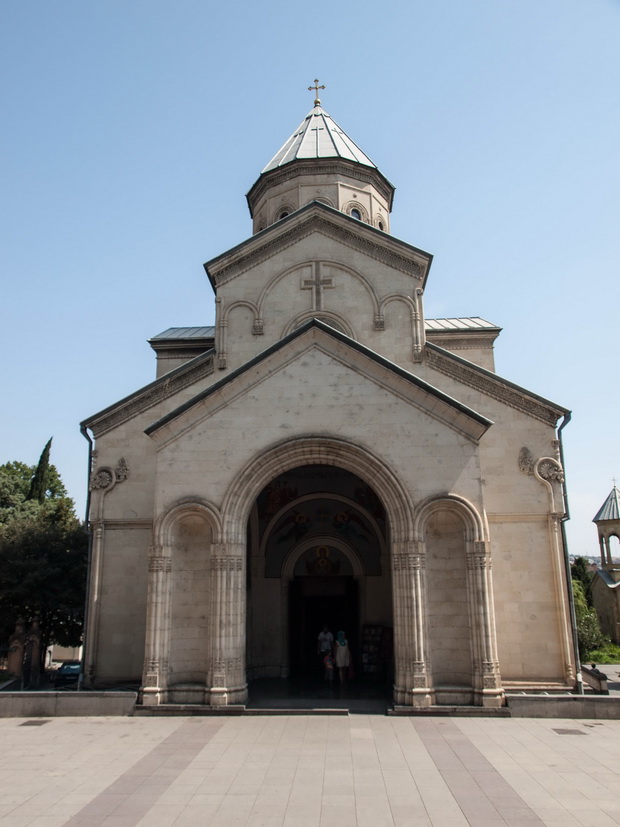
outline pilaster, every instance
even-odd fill
[[[244,703],[247,699],[247,684],[245,676],[245,565],[244,545],[238,548],[232,544],[220,544],[213,547],[213,555],[211,559],[213,622],[211,627],[213,636],[211,650],[213,654],[211,687],[209,692],[211,706],[225,706]]]
[[[404,542],[394,544],[392,558],[393,593],[394,605],[395,673],[394,699],[397,704],[410,705],[419,708],[429,706],[431,702],[428,679],[428,672],[425,655],[425,586],[424,582],[426,557],[423,543]]]

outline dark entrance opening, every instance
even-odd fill
[[[345,631],[354,662],[359,662],[357,634],[358,622],[358,595],[357,584],[353,577],[322,577],[295,577],[291,582],[289,588],[289,621],[290,673],[292,678],[323,679],[323,671],[317,652],[317,636],[326,624],[334,636],[341,630]]]
[[[247,612],[247,675],[250,682],[249,709],[304,709],[331,708],[384,713],[392,693],[390,658],[380,658],[375,631],[392,627],[392,606],[388,527],[385,509],[373,487],[352,472],[333,466],[309,465],[294,468],[272,479],[258,496],[248,521]],[[326,624],[334,636],[341,630],[346,634],[353,660],[354,674],[341,686],[336,673],[333,681],[326,681],[322,662],[317,653],[318,634]]]

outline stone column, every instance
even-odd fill
[[[490,548],[488,542],[476,541],[467,543],[467,567],[468,589],[474,639],[474,687],[480,705],[488,707],[499,707],[504,705],[504,695],[501,683],[497,647],[495,619],[494,615]]]
[[[416,363],[423,361],[425,344],[425,328],[422,297],[423,295],[423,289],[419,288],[415,290],[413,297],[412,322],[413,343],[412,354],[413,361]]]
[[[149,570],[145,656],[143,686],[141,692],[143,705],[155,705],[166,703],[168,699],[168,676],[170,636],[172,573],[172,561],[170,556],[164,554],[161,546],[155,546],[150,549],[149,558]]]
[[[91,521],[92,540],[90,578],[88,596],[87,616],[85,627],[86,631],[84,649],[84,682],[86,687],[93,688],[96,678],[96,665],[98,646],[98,638],[99,616],[101,589],[101,576],[104,541],[104,525],[103,520]]]
[[[281,677],[287,679],[290,675],[289,632],[289,594],[291,581],[286,577],[282,576],[280,583],[280,603],[281,649]]]
[[[211,685],[209,692],[211,706],[226,706],[246,703],[247,697],[247,684],[245,672],[245,605],[246,601],[245,584],[245,544],[214,545],[211,561],[212,573],[212,650],[213,655]]]
[[[422,543],[404,542],[393,545],[392,565],[394,616],[395,668],[394,700],[396,704],[418,707],[428,707],[431,701],[428,683],[428,675],[425,654],[425,586],[424,581],[425,559],[425,550]]]

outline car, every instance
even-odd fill
[[[80,674],[81,666],[80,661],[67,661],[62,664],[51,678],[56,688],[70,684],[77,683]]]

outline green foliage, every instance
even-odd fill
[[[0,465],[0,640],[6,640],[13,631],[17,618],[22,617],[27,622],[38,615],[45,646],[53,642],[69,646],[80,645],[83,616],[87,558],[87,536],[74,511],[74,507],[55,467],[49,464],[49,442],[36,468],[17,461]],[[43,490],[43,501],[38,500]]]
[[[26,500],[35,500],[42,504],[45,502],[48,485],[49,469],[49,461],[52,439],[51,437],[44,448],[32,478],[28,494]]]
[[[592,607],[592,598],[591,587],[594,576],[594,572],[590,570],[588,561],[583,557],[577,557],[571,565],[571,578],[580,582],[588,605]]]
[[[598,664],[620,664],[620,646],[610,642],[609,642],[589,652],[585,661],[586,665],[591,662]]]
[[[37,515],[40,505],[47,503],[64,499],[68,501],[73,509],[73,501],[69,499],[66,489],[54,464],[48,465],[45,495],[43,503],[28,497],[37,468],[18,461],[13,461],[0,465],[0,525],[19,518]]]
[[[572,580],[577,628],[579,651],[581,660],[585,660],[588,653],[607,642],[601,631],[598,617],[594,609],[589,606],[584,591],[582,584],[579,580]]]

